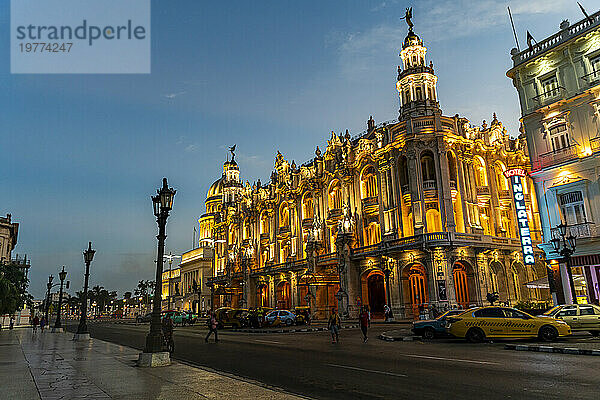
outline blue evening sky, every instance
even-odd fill
[[[3,167],[0,176],[0,214],[10,213],[21,225],[16,253],[27,253],[32,260],[30,292],[41,299],[47,277],[65,264],[74,289],[80,290],[83,278],[82,250],[90,239],[97,252],[92,267],[91,286],[100,284],[120,294],[135,287],[139,279],[153,279],[155,267],[156,228],[150,198],[165,175],[177,193],[168,226],[167,250],[179,254],[192,246],[193,229],[203,210],[208,186],[220,176],[228,145],[237,144],[237,157],[244,180],[267,182],[277,149],[299,165],[313,156],[316,144],[324,148],[331,131],[360,133],[371,114],[377,122],[397,118],[398,103],[395,85],[398,54],[407,29],[401,18],[405,7],[413,6],[415,30],[423,39],[438,76],[438,94],[445,115],[461,114],[477,125],[495,112],[513,136],[518,133],[519,106],[516,93],[505,73],[511,63],[509,51],[515,45],[505,6],[510,4],[523,49],[526,28],[539,40],[557,31],[562,18],[577,21],[583,18],[575,1],[544,0],[500,1],[423,0],[419,1],[152,1],[152,73],[148,75],[10,75],[9,49],[9,0],[0,0],[0,28],[0,125]],[[598,10],[600,1],[583,0],[590,15]]]

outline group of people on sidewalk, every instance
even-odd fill
[[[336,308],[332,308],[330,316],[328,320],[327,326],[331,333],[332,340],[332,344],[339,343],[339,331],[341,328],[341,320]],[[359,315],[359,323],[360,327],[363,337],[363,343],[366,343],[368,340],[368,328],[370,328],[371,322],[371,316],[367,306],[363,306]]]

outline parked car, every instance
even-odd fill
[[[550,317],[561,320],[567,323],[573,332],[589,331],[594,336],[600,336],[600,307],[592,304],[573,304],[571,305],[564,305],[556,306],[545,312],[540,316]]]
[[[307,319],[310,315],[310,307],[308,306],[297,306],[299,307],[295,307],[292,311],[296,316],[296,324],[299,325],[305,324],[307,323]]]
[[[138,315],[136,318],[136,322],[139,323],[141,323],[150,322],[152,317],[152,313],[150,312],[142,316],[143,315]]]
[[[451,316],[459,315],[465,312],[465,310],[451,310],[444,313],[435,319],[429,320],[421,320],[413,322],[412,327],[412,332],[416,335],[421,336],[426,339],[434,339],[435,337],[444,336],[448,335],[446,328],[447,318]]]
[[[243,319],[242,316],[249,310],[243,309],[235,309],[228,307],[223,307],[216,310],[215,314],[219,328],[230,327],[238,328],[242,327],[242,323]]]
[[[161,319],[165,317],[166,315],[170,315],[174,325],[183,325],[187,323],[189,323],[189,313],[185,311],[178,311],[170,310],[162,313]],[[192,314],[192,323],[194,323],[195,322],[197,317],[196,314]]]
[[[460,338],[465,338],[470,342],[480,342],[488,338],[521,338],[536,337],[546,341],[552,341],[559,337],[570,335],[572,330],[566,322],[546,317],[534,317],[517,309],[506,307],[489,306],[471,309],[457,316],[447,317],[447,330],[450,335]]]
[[[286,310],[275,310],[266,315],[265,322],[267,325],[276,326],[280,324],[283,324],[287,326],[290,326],[296,323],[296,315],[290,311]]]

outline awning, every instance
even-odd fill
[[[545,276],[541,278],[533,281],[528,282],[524,284],[527,288],[534,289],[549,289],[549,285],[548,278],[549,277]]]

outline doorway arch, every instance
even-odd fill
[[[429,300],[428,295],[428,287],[427,272],[424,265],[418,263],[414,263],[407,266],[403,269],[404,293],[404,299],[407,309],[411,310],[413,318],[417,318],[420,314],[420,310],[426,308]]]
[[[465,261],[458,261],[454,264],[453,271],[453,280],[455,291],[456,301],[462,308],[467,309],[472,303],[477,302],[477,288],[475,280],[476,278],[473,269],[469,263]]]
[[[373,270],[363,275],[363,298],[367,301],[365,302],[369,307],[370,312],[378,317],[383,317],[384,307],[386,303],[386,290],[384,276],[382,272],[378,270]]]
[[[286,281],[281,281],[277,286],[276,294],[277,304],[277,309],[282,309],[289,310],[291,307],[291,301],[290,294],[291,288],[290,283]]]

